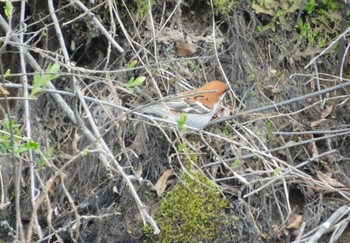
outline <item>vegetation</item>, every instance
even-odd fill
[[[234,222],[235,218],[224,213],[229,207],[229,202],[221,196],[214,183],[213,183],[201,173],[193,171],[190,174],[182,173],[181,178],[181,182],[166,194],[165,198],[161,200],[159,212],[155,216],[161,230],[161,234],[156,238],[160,242],[191,242],[212,241],[221,237],[228,239],[234,236],[222,236],[220,232],[221,227],[229,225]]]
[[[13,152],[15,156],[19,157],[21,153],[26,152],[30,150],[34,150],[34,151],[39,149],[39,145],[38,143],[31,140],[26,140],[21,136],[21,132],[20,129],[21,125],[19,124],[13,119],[6,117],[5,119],[1,120],[0,121],[0,154],[11,153]]]
[[[299,37],[305,38],[306,43],[303,44],[304,48],[308,43],[315,47],[322,47],[334,37],[337,32],[338,34],[340,30],[341,10],[342,6],[341,2],[326,0],[319,1],[311,0],[307,0],[303,9],[301,9],[302,5],[302,0],[278,0],[274,1],[268,0],[253,0],[252,6],[256,14],[264,14],[270,16],[270,21],[257,27],[259,31],[264,31],[268,30],[277,31],[277,30],[294,32],[299,35]]]
[[[338,215],[333,232],[327,232],[331,240],[336,241],[346,228],[348,213],[334,213],[337,208],[348,207],[350,173],[348,164],[349,152],[349,80],[344,79],[349,73],[348,48],[344,47],[347,36],[340,38],[344,1],[318,0],[201,0],[81,1],[73,6],[60,0],[53,6],[34,0],[21,4],[8,0],[0,8],[9,28],[2,24],[0,59],[3,80],[0,89],[0,168],[1,202],[0,221],[6,224],[0,231],[0,239],[5,242],[59,241],[64,242],[144,242],[279,242],[296,241],[296,234],[303,243],[309,240],[328,218]],[[133,111],[146,104],[147,95],[157,100],[203,84],[213,79],[224,80],[230,86],[213,119],[219,118],[200,131],[191,131],[185,127],[186,115],[182,114],[174,125],[158,123]],[[31,86],[30,97],[24,92],[22,82]],[[70,61],[66,63],[61,51],[68,53]],[[52,84],[59,92],[47,88],[48,83],[53,80]],[[32,163],[21,163],[33,158]],[[187,51],[179,52],[180,47]]]

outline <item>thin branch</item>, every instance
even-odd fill
[[[68,105],[59,94],[52,94],[51,95],[55,100],[60,107],[69,118],[73,124],[76,124],[76,120],[73,112]],[[43,70],[30,53],[25,49],[23,51],[26,58],[28,62],[32,67],[32,68],[38,72],[42,73],[44,71]],[[2,16],[1,14],[0,17],[0,26],[7,32],[11,32],[12,34],[12,31],[10,27]],[[49,81],[47,84],[48,89],[56,90],[55,86]],[[20,41],[17,37],[13,35],[9,37],[16,43],[20,43]],[[17,48],[19,48],[19,45],[16,45]]]
[[[121,167],[110,150],[107,144],[103,139],[95,122],[84,99],[80,87],[74,75],[73,78],[74,89],[81,103],[88,118],[89,123],[92,128],[94,134],[94,138],[93,140],[100,149],[106,153],[107,157],[101,154],[100,159],[105,163],[106,168],[110,168],[109,160],[111,160],[118,171],[128,186],[129,190],[133,197],[140,211],[143,216],[152,227],[155,234],[159,234],[160,231],[156,223],[152,217],[148,213],[145,206],[140,199],[134,186],[130,180],[128,176],[124,171],[123,167]],[[55,14],[53,5],[52,0],[49,0],[49,7],[58,36],[65,58],[65,61],[68,66],[70,66],[69,56],[68,55],[61,30],[58,24],[58,20]],[[81,129],[88,130],[83,123],[79,121]],[[80,120],[80,116],[76,118]],[[70,69],[67,70],[70,72]]]
[[[20,35],[19,40],[21,45],[19,45],[20,60],[21,70],[22,74],[21,79],[23,86],[24,108],[24,118],[25,130],[27,139],[31,139],[32,137],[30,111],[29,95],[27,85],[28,87],[27,68],[26,70],[25,54],[24,56],[25,51],[23,47],[24,39],[24,35],[26,31],[25,26],[25,14],[26,4],[23,0],[21,3],[20,24]],[[29,150],[28,154],[30,163],[29,164],[30,170],[29,168],[30,174],[30,190],[31,204],[33,210],[35,207],[36,191],[38,190],[36,186],[36,181],[34,169],[33,156],[33,151]],[[39,239],[42,239],[43,235],[36,212],[37,211],[33,212],[34,223]],[[31,224],[29,227],[33,227]]]
[[[327,221],[322,224],[316,232],[316,233],[313,234],[307,242],[310,243],[317,243],[320,238],[326,233],[328,232],[331,227],[335,224],[342,218],[346,215],[350,213],[350,207],[347,205],[341,207],[332,214]]]
[[[124,49],[117,43],[105,28],[99,21],[91,11],[82,3],[78,0],[71,0],[70,2],[75,6],[77,5],[82,10],[90,17],[100,30],[102,33],[109,41],[119,52],[124,53]]]
[[[21,241],[21,242],[25,240],[21,214],[21,208],[20,204],[21,190],[22,168],[22,161],[17,159],[16,160],[15,151],[14,132],[10,110],[9,103],[7,99],[7,94],[4,95],[5,101],[5,107],[10,129],[11,155],[11,160],[13,168],[13,174],[15,178],[14,181],[15,205],[16,221],[16,240]],[[10,29],[7,29],[5,39],[0,49],[0,58],[5,49],[7,45],[12,36]],[[4,85],[5,82],[3,66],[2,62],[0,62],[0,66],[1,80]],[[12,13],[9,17],[9,24],[3,19],[1,15],[0,16],[3,20],[6,25],[11,25]]]
[[[235,118],[239,116],[247,115],[261,112],[282,107],[288,105],[311,98],[317,96],[328,93],[329,92],[340,89],[350,86],[350,82],[345,82],[322,90],[297,97],[287,100],[262,107],[260,107],[253,109],[234,115],[220,118],[212,121],[210,124],[211,125],[224,122]]]
[[[305,69],[307,68],[318,59],[318,58],[324,54],[333,46],[342,38],[346,38],[344,37],[350,32],[350,28],[348,28],[333,41],[332,41],[330,45],[326,47],[323,51],[311,60],[305,67]]]

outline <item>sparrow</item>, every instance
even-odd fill
[[[186,91],[178,95],[172,96],[168,98],[164,98],[164,101],[144,107],[139,110],[142,113],[147,113],[159,116],[166,120],[177,123],[181,116],[185,115],[185,126],[197,130],[199,130],[206,126],[212,118],[216,112],[220,101],[224,98],[225,93],[227,89],[227,85],[223,81],[214,80],[197,89]]]

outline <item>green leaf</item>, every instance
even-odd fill
[[[85,149],[81,151],[82,156],[87,156],[90,152],[90,150],[89,149]]]
[[[16,144],[14,149],[15,153],[16,156],[19,157],[21,153],[26,152],[28,152],[30,150],[38,150],[39,146],[39,143],[35,142],[31,140],[29,140],[20,145]]]
[[[305,8],[303,9],[308,13],[306,14],[311,14],[314,10],[316,5],[315,1],[311,1],[311,2],[305,4]]]
[[[36,161],[38,162],[36,162],[39,168],[39,169],[43,169],[45,168],[47,164],[47,160],[49,160],[53,158],[54,152],[54,148],[50,147],[44,154],[45,159],[40,159]]]
[[[240,165],[241,161],[238,159],[234,160],[234,161],[231,166],[233,168],[235,168]]]
[[[8,78],[11,74],[11,69],[7,69],[4,75],[4,78]]]
[[[54,148],[50,147],[46,152],[44,155],[46,159],[52,159],[54,154]]]
[[[21,147],[26,151],[33,150],[38,150],[39,147],[39,143],[33,141],[33,140],[29,140],[27,141],[24,143],[23,143]]]
[[[177,123],[179,127],[180,127],[183,132],[187,132],[186,131],[185,123],[187,118],[186,114],[182,113],[181,113],[180,117],[177,119]]]
[[[55,77],[51,79],[53,79],[58,77],[60,76],[56,75],[57,73],[58,73],[60,69],[60,65],[56,63],[52,64],[54,65],[49,65],[48,69],[47,70],[48,73],[53,74],[57,76],[53,76]]]
[[[60,69],[60,65],[56,63],[55,62],[52,66],[51,63],[44,74],[35,73],[34,76],[33,84],[32,88],[31,97],[35,97],[36,94],[42,92],[41,89],[43,87],[50,81],[55,79],[59,77],[58,73]]]
[[[136,60],[132,60],[127,64],[127,68],[130,69],[134,68],[137,64],[139,62]]]
[[[132,88],[138,86],[139,86],[145,81],[146,77],[144,76],[140,76],[135,79],[133,76],[129,81],[128,84],[126,84],[127,87]]]
[[[133,87],[143,85],[141,84],[145,81],[146,77],[144,76],[141,76],[137,77],[134,81],[132,85]]]
[[[128,92],[133,92],[134,87],[140,86],[145,81],[146,77],[144,76],[140,76],[135,79],[134,77],[130,78],[129,82],[126,85],[125,83],[125,87],[130,91]]]
[[[21,133],[19,127],[20,129],[21,125],[16,123],[17,122],[13,119],[11,119],[11,123],[10,125],[10,120],[7,116],[0,124],[2,124],[3,128],[3,130],[7,132],[7,133],[11,133],[11,127],[12,125],[13,132],[15,136],[21,136]],[[16,143],[19,139],[15,137],[14,139]],[[8,136],[9,138],[9,135],[4,134],[4,136]]]
[[[178,151],[181,152],[186,148],[187,144],[184,142],[178,145]]]
[[[131,77],[127,85],[130,86],[132,86],[130,85],[134,82],[135,78],[133,77]]]
[[[11,144],[10,140],[6,139],[3,139],[1,136],[0,141],[0,154],[4,153],[10,149],[11,148]]]
[[[40,169],[44,169],[45,168],[47,164],[45,160],[44,159],[40,159],[36,162],[39,168]]]
[[[4,7],[4,11],[7,18],[10,18],[12,15],[14,11],[13,5],[12,4],[10,0],[7,0],[5,5]]]

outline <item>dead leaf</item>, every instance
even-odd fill
[[[167,169],[158,180],[155,186],[156,191],[158,196],[160,196],[165,190],[168,184],[168,180],[170,176],[174,175],[174,173],[171,169]]]
[[[324,183],[330,186],[338,188],[344,188],[347,187],[343,184],[334,179],[329,176],[325,174],[320,171],[316,171],[316,175],[319,180]]]
[[[281,93],[282,90],[280,88],[276,87],[275,86],[272,90],[272,93],[275,94]]]
[[[291,230],[295,230],[299,228],[303,220],[303,215],[294,215],[291,219],[290,221],[293,221],[285,228]]]
[[[320,125],[322,121],[323,122],[327,120],[325,119],[320,119],[316,121],[311,121],[310,123],[310,127],[316,127]]]
[[[197,47],[194,45],[193,44],[180,42],[176,42],[176,51],[178,56],[183,57],[188,56],[193,54],[197,51]]]
[[[275,86],[271,85],[266,85],[264,88],[266,91],[272,94],[276,94],[281,93],[281,89]]]
[[[0,86],[0,95],[9,95],[10,94],[4,87]]]
[[[312,198],[315,196],[315,192],[313,188],[314,187],[306,187],[306,192],[309,197]]]
[[[184,40],[184,36],[183,34],[180,30],[176,29],[168,28],[170,27],[165,27],[162,32],[162,36],[161,34],[157,39],[158,42],[164,44],[169,44],[174,43],[174,41]],[[145,31],[145,33],[151,33],[149,30],[149,32]]]
[[[310,123],[310,127],[316,127],[320,125],[321,121],[319,120],[315,121],[311,121]]]
[[[347,103],[349,100],[349,98],[347,98],[345,99],[336,106],[339,106],[340,107],[346,104],[347,104]]]
[[[299,134],[301,135],[297,134],[295,134],[290,137],[290,141],[294,142],[298,142],[298,141],[302,140],[302,136],[304,135]],[[294,127],[293,132],[299,133],[297,132],[303,132],[306,130],[302,127],[300,126],[295,128]]]
[[[313,81],[311,81],[310,86],[312,92],[315,91],[315,82]]]
[[[113,192],[117,194],[119,194],[119,192],[116,186],[113,186]]]
[[[333,110],[333,105],[327,105],[325,109],[323,110],[321,114],[321,118],[325,118],[329,116]]]
[[[273,75],[275,75],[277,72],[277,70],[270,67],[269,66],[269,70],[268,71]]]
[[[319,157],[317,156],[319,155],[318,148],[315,141],[313,141],[312,143],[311,141],[311,146],[312,154],[313,158]],[[313,134],[312,136],[311,134],[312,138],[313,140],[314,138]]]

